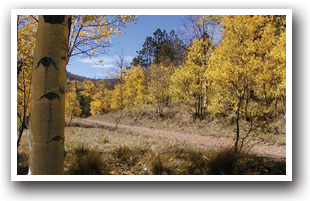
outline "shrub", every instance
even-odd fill
[[[90,151],[82,146],[80,147],[75,149],[73,158],[70,162],[69,167],[69,174],[74,175],[98,175],[105,174],[106,172],[105,164],[103,162],[100,154],[94,151]]]
[[[236,153],[235,153],[233,149],[225,149],[220,151],[219,151],[212,154],[211,155],[209,158],[208,167],[208,174],[213,175],[227,175],[236,174],[238,165],[238,160],[240,159],[240,155]]]
[[[211,154],[210,159],[208,165],[208,170],[207,174],[212,175],[251,175],[255,174],[266,175],[266,174],[271,175],[282,175],[286,174],[286,164],[285,160],[274,159],[270,158],[260,157],[255,155],[251,155],[246,153],[235,153],[233,149],[225,149]]]
[[[153,153],[155,152],[151,152],[148,157],[147,160],[147,162],[150,168],[151,172],[151,174],[156,175],[170,175],[175,174],[171,167],[166,163],[164,163],[162,157],[158,154]]]
[[[135,166],[136,164],[144,154],[147,151],[139,147],[132,148],[126,145],[121,145],[112,151],[112,156],[114,156],[117,160],[123,164],[125,164],[128,166]]]
[[[188,175],[203,175],[207,173],[208,164],[208,160],[207,159],[203,154],[203,153],[199,151],[195,151],[197,152],[191,150],[191,151],[188,152],[188,162],[189,162],[187,166],[186,165],[185,174]]]

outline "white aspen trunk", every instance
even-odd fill
[[[29,174],[38,175],[58,175],[63,174],[65,150],[64,149],[64,139],[65,117],[64,109],[65,105],[65,86],[66,74],[65,70],[67,62],[68,42],[69,33],[71,22],[70,16],[45,16],[39,16],[39,23],[37,35],[32,78],[32,94],[31,105],[30,128],[31,137],[30,138],[30,149]]]

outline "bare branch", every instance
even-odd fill
[[[244,142],[248,137],[251,132],[252,132],[253,128],[253,119],[251,114],[250,116],[251,122],[250,123],[250,127],[247,133],[243,139],[242,138],[241,144],[239,149],[239,153],[241,153],[244,143]]]
[[[33,15],[31,15],[32,20],[33,19],[38,23],[39,20]]]

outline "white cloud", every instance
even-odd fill
[[[87,58],[81,58],[77,61],[79,62],[87,64],[91,64],[94,63],[91,59]]]
[[[107,56],[109,55],[103,55],[105,56],[95,57],[91,58],[93,59],[87,58],[81,58],[77,61],[84,64],[88,64],[89,67],[98,68],[114,68],[115,66],[114,62],[119,58],[115,55]],[[124,56],[125,58],[125,62],[129,64],[131,63],[134,57],[132,56]],[[102,60],[103,62],[101,63],[98,61]]]
[[[107,64],[104,62],[101,64],[102,63],[91,65],[88,67],[99,68],[113,68],[116,66],[112,64]]]

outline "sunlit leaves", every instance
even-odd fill
[[[147,99],[147,89],[143,70],[138,66],[133,66],[132,68],[126,69],[121,70],[118,75],[122,74],[122,82],[116,85],[113,90],[108,90],[103,83],[98,82],[86,81],[83,82],[83,89],[80,94],[91,98],[90,105],[90,111],[92,115],[96,114],[100,114],[108,112],[112,110],[120,110],[126,108],[134,109],[133,108],[141,106],[146,103]]]
[[[102,114],[107,112],[110,111],[111,106],[110,105],[110,93],[107,89],[103,83],[97,83],[96,88],[96,93],[93,94],[91,98],[90,107],[90,111],[92,115],[97,114]]]
[[[170,79],[176,68],[172,65],[168,66],[164,66],[163,64],[158,65],[154,64],[152,66],[147,69],[148,77],[148,92],[149,94],[148,99],[151,104],[156,108],[157,115],[161,116],[162,114],[163,116],[163,108],[170,103],[171,99],[171,95],[169,90],[171,83],[171,79]]]
[[[214,90],[218,92],[215,97],[223,100],[217,104],[229,106],[236,113],[240,99],[242,105],[241,110],[245,115],[254,114],[257,116],[275,112],[285,113],[285,99],[286,53],[285,16],[224,16],[222,26],[225,27],[225,36],[220,45],[213,54],[209,64],[213,74],[214,84]],[[221,106],[213,106],[214,112]],[[281,110],[278,109],[279,105],[282,106]]]
[[[171,79],[172,83],[171,88],[171,92],[174,96],[174,101],[185,101],[189,105],[195,108],[195,114],[202,115],[209,100],[210,89],[211,83],[209,79],[207,79],[208,66],[207,63],[211,55],[214,45],[210,38],[201,38],[200,40],[196,39],[193,43],[189,48],[187,57],[181,68],[176,70],[176,72],[172,75]]]
[[[67,92],[66,91],[65,98],[65,114],[70,117],[75,116],[80,117],[82,113],[82,111],[79,106],[80,106],[77,96],[77,88],[73,82],[72,82],[71,86]]]
[[[125,74],[123,78],[124,90],[125,91],[124,98],[124,104],[128,107],[140,106],[144,104],[145,102],[145,96],[147,93],[146,84],[145,82],[143,70],[138,66],[134,66],[129,69],[124,69]]]
[[[35,41],[37,26],[36,19],[31,16],[18,16],[17,23],[17,104],[17,112],[18,120],[17,118],[18,129],[23,129],[21,124],[25,118],[29,116],[30,108],[31,84],[32,69],[33,57],[35,45]]]

